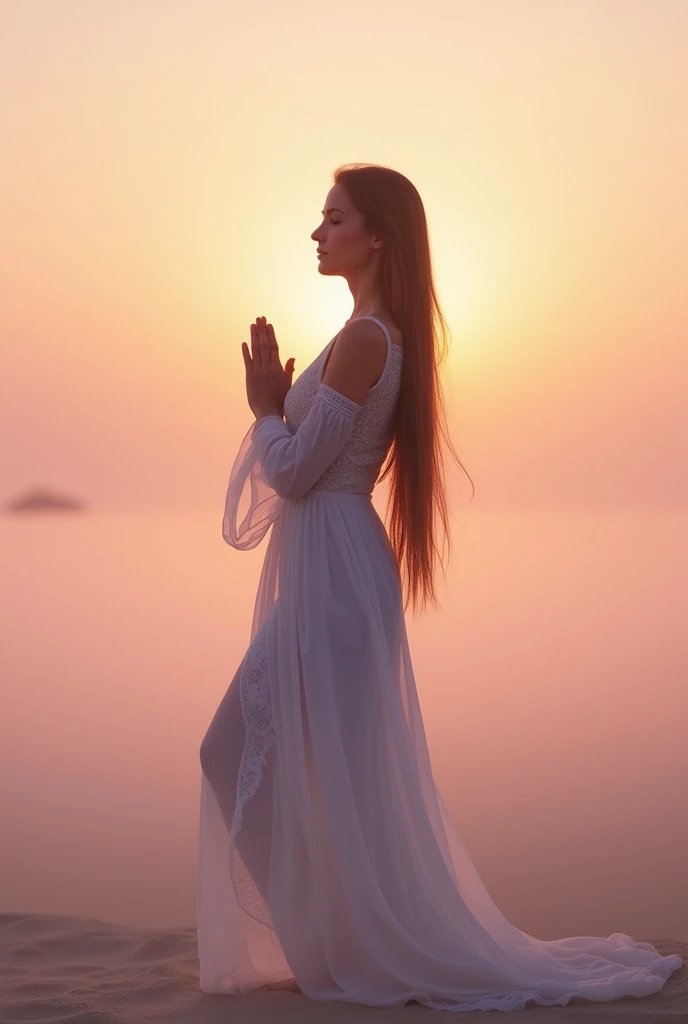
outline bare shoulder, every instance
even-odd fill
[[[374,321],[357,319],[346,324],[337,337],[327,358],[323,375],[322,382],[343,394],[355,402],[362,405],[369,390],[380,378],[384,370],[387,356],[387,343],[385,335]]]

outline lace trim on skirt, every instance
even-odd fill
[[[262,777],[268,754],[275,741],[268,677],[267,622],[258,633],[249,648],[245,657],[240,676],[240,699],[245,728],[245,739],[239,767],[235,808],[230,829],[230,844],[229,861],[230,873],[239,905],[258,923],[274,931],[268,908],[236,847],[236,837],[242,827],[244,806],[255,794]]]

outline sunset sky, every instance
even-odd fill
[[[353,0],[345,5],[260,0],[243,6],[224,0],[3,0],[0,28],[2,116],[1,262],[0,497],[5,502],[38,485],[53,487],[106,509],[218,507],[238,444],[254,418],[246,404],[241,346],[258,314],[273,322],[283,359],[296,356],[296,377],[338,331],[353,309],[345,280],[320,276],[312,239],[336,166],[352,161],[380,162],[410,177],[425,203],[440,300],[453,337],[446,384],[456,446],[478,489],[474,501],[493,505],[684,506],[688,498],[685,454],[688,425],[688,129],[688,4],[681,0],[430,0],[423,4]],[[452,470],[463,495],[469,492],[464,477]]]
[[[350,317],[354,303],[344,279],[320,274],[313,239],[336,167],[353,161],[386,164],[409,177],[425,202],[439,298],[452,337],[444,381],[454,444],[477,490],[450,460],[451,514],[468,528],[454,530],[455,556],[437,610],[408,623],[413,663],[436,776],[488,890],[514,923],[540,936],[623,932],[688,939],[685,722],[688,718],[685,616],[688,402],[688,0],[349,0],[348,4],[256,0],[2,0],[0,10],[0,503],[44,486],[88,502],[94,516],[4,516],[0,533],[0,676],[9,692],[0,721],[0,776],[9,781],[0,804],[7,870],[0,870],[0,911],[91,915],[158,927],[194,922],[200,742],[246,650],[266,542],[246,553],[224,545],[220,527],[230,469],[253,416],[247,404],[241,345],[259,314],[273,323],[283,360],[296,357],[295,380]]]

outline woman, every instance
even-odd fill
[[[397,1007],[411,1000],[443,1010],[520,1009],[528,1003],[565,1006],[574,997],[598,1001],[656,993],[683,961],[623,934],[541,941],[511,926],[491,901],[434,785],[404,623],[407,602],[435,601],[436,525],[449,535],[442,466],[442,439],[452,453],[441,400],[433,316],[443,323],[433,286],[426,220],[420,196],[406,177],[378,165],[340,167],[313,238],[320,246],[320,273],[345,277],[355,300],[351,319],[292,385],[293,358],[282,368],[273,328],[259,317],[243,350],[248,402],[255,416],[232,468],[223,523],[223,538],[239,551],[255,547],[272,527],[255,603],[250,646],[203,740],[198,892],[198,941],[202,991],[237,994],[260,986],[293,988],[314,999]],[[376,482],[392,472],[390,537],[370,500]],[[247,491],[250,507],[237,527],[239,500]]]

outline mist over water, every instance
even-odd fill
[[[680,512],[482,513],[472,509],[455,530],[455,556],[440,592],[442,607],[416,620],[406,613],[412,656],[436,782],[491,896],[514,925],[541,938],[622,931],[640,937],[687,939],[685,780],[688,776],[684,729],[688,708],[685,625],[686,515]],[[164,928],[195,925],[200,741],[245,651],[266,542],[253,552],[236,552],[222,543],[218,510],[198,513],[8,517],[0,524],[0,554],[3,570],[0,670],[6,694],[0,727],[3,839],[0,910],[94,916],[115,922]]]

